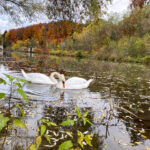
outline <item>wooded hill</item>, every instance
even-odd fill
[[[6,36],[7,40],[7,44],[8,46],[18,42],[19,41],[24,41],[28,40],[32,46],[42,47],[45,48],[48,43],[50,43],[56,45],[69,37],[75,32],[81,32],[84,25],[69,21],[57,21],[59,22],[43,23],[33,25],[26,27],[15,29],[13,29],[7,32]]]

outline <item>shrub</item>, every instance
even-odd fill
[[[81,58],[83,58],[83,55],[81,51],[77,51],[76,53],[76,57]]]

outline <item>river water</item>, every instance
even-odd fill
[[[87,116],[93,125],[86,124],[85,127],[82,122],[75,126],[63,128],[53,127],[48,127],[48,134],[51,140],[51,145],[42,137],[42,143],[39,148],[41,150],[46,150],[48,149],[57,150],[59,145],[66,140],[71,140],[76,147],[80,147],[76,140],[76,136],[72,136],[66,135],[66,131],[74,133],[71,135],[76,135],[77,130],[82,131],[82,133],[86,133],[93,134],[92,145],[94,146],[89,146],[84,142],[84,150],[102,150],[100,149],[108,150],[143,150],[150,147],[150,67],[145,65],[118,63],[106,62],[84,59],[78,59],[60,56],[62,57],[51,56],[39,54],[30,55],[23,53],[10,53],[0,57],[0,78],[2,78],[9,82],[3,74],[4,73],[24,79],[20,71],[22,68],[27,72],[40,72],[48,75],[52,72],[55,71],[65,74],[66,79],[75,76],[82,77],[86,79],[94,78],[93,82],[87,89],[77,90],[62,90],[58,89],[54,86],[35,84],[24,84],[23,89],[29,98],[29,104],[25,104],[21,97],[16,92],[11,95],[11,99],[0,100],[0,113],[2,113],[6,116],[12,116],[21,119],[21,112],[15,107],[17,102],[24,110],[26,115],[24,121],[28,128],[28,132],[24,129],[7,127],[0,132],[0,149],[5,150],[26,150],[31,144],[35,143],[36,136],[39,134],[38,129],[40,126],[40,120],[44,118],[56,123],[59,124],[69,117],[75,120],[74,114],[75,112],[74,106],[77,105],[80,109],[82,113],[88,112],[88,116]],[[0,84],[0,93],[3,92],[9,97],[10,87],[9,85],[4,85]],[[9,123],[11,127],[11,119]]]

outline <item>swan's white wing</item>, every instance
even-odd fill
[[[68,79],[65,83],[69,85],[69,84],[73,85],[71,84],[83,84],[87,82],[88,81],[82,78],[77,77],[73,77],[69,79]]]
[[[47,84],[54,84],[47,75],[39,73],[29,73],[25,74],[27,75],[27,80],[33,83]]]

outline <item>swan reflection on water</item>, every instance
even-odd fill
[[[70,103],[70,100],[75,101],[76,101],[77,104],[79,102],[83,104],[83,103],[88,105],[89,102],[90,106],[93,104],[94,105],[96,105],[96,103],[99,103],[101,99],[101,94],[97,92],[91,92],[90,89],[71,90],[65,90],[56,88],[54,85],[50,85],[32,84],[25,84],[23,87],[23,89],[31,98],[39,100],[54,101],[60,99],[58,100],[63,100],[66,104],[66,102]]]

